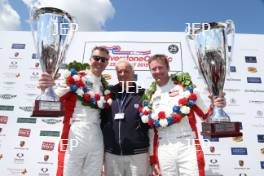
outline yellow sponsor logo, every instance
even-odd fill
[[[243,140],[243,136],[239,136],[231,138],[234,140],[232,141],[238,142],[242,142]]]
[[[252,73],[256,73],[257,72],[257,68],[255,67],[248,67],[248,71]]]

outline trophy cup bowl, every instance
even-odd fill
[[[34,44],[36,48],[37,53],[37,57],[40,61],[42,71],[51,74],[54,79],[59,70],[60,66],[64,60],[66,53],[74,35],[75,29],[77,27],[73,17],[65,11],[56,8],[50,7],[43,7],[41,8],[34,8],[31,13],[31,29],[32,31]],[[55,93],[53,88],[49,87],[46,91],[36,98],[32,116],[56,117],[64,115],[64,110],[59,98]]]
[[[231,20],[227,20],[224,22],[219,22],[203,23],[190,30],[186,37],[188,46],[194,60],[203,76],[206,83],[209,91],[213,98],[213,100],[220,95],[221,92],[223,92],[224,82],[225,84],[226,68],[230,66],[228,64],[231,59],[232,53],[232,49],[234,38],[234,24]],[[206,137],[212,138],[213,137],[231,137],[242,136],[242,133],[240,131],[242,123],[240,122],[231,122],[230,118],[224,111],[222,107],[213,107],[213,112],[206,122],[202,122],[202,130],[201,134]],[[231,46],[231,52],[228,51],[229,46]]]

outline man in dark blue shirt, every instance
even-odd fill
[[[148,133],[148,126],[142,123],[138,110],[141,99],[144,93],[144,89],[138,87],[134,81],[134,72],[133,67],[127,60],[120,60],[116,65],[116,70],[119,83],[112,87],[110,89],[113,95],[113,101],[111,105],[111,110],[102,111],[102,127],[104,139],[105,151],[105,171],[107,176],[144,176],[148,175],[149,168],[148,155],[148,148],[149,144]]]

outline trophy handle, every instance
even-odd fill
[[[226,37],[227,35],[226,41],[227,43],[226,48],[227,46],[226,51],[227,51],[226,54],[228,62],[227,61],[228,70],[227,68],[228,72],[226,73],[230,74],[230,65],[232,61],[234,50],[235,28],[234,22],[231,20],[227,20],[225,21],[226,25]],[[230,50],[229,48],[230,46]]]
[[[34,18],[36,18],[36,14],[35,16],[37,9],[38,8],[33,6],[30,11],[29,14],[30,18],[29,16],[29,23],[31,24],[30,27],[32,34],[33,40],[33,44],[36,52],[37,58],[39,58],[38,53],[39,53],[37,45],[36,36],[36,31],[35,31],[33,26],[37,24],[34,23]]]
[[[199,73],[200,72],[199,68],[198,59],[196,59],[196,57],[194,56],[196,56],[193,52],[193,47],[192,49],[191,40],[193,42],[194,37],[195,33],[194,35],[190,34],[187,34],[185,37],[186,42],[187,44],[188,50],[189,50],[193,61],[198,68]]]

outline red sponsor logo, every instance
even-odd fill
[[[178,95],[179,95],[179,90],[172,90],[174,91],[170,91],[169,94],[170,97],[174,97]]]
[[[42,148],[42,150],[46,150],[50,151],[54,150],[55,143],[53,142],[45,142],[45,140],[42,144],[41,150]]]
[[[31,129],[21,128],[19,130],[18,136],[27,137],[31,136],[30,135]]]
[[[0,116],[0,124],[7,124],[8,118],[7,116]]]

